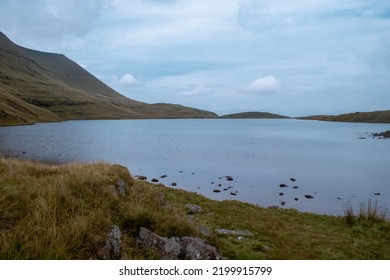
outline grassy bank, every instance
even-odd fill
[[[230,259],[390,259],[390,224],[382,220],[372,220],[353,218],[323,216],[282,209],[267,209],[235,201],[212,201],[196,194],[139,181],[132,178],[125,167],[101,163],[89,164],[73,164],[58,166],[49,166],[34,162],[0,158],[0,259],[94,259],[104,245],[107,233],[113,224],[118,225],[122,232],[123,258],[128,259],[152,259],[157,258],[153,253],[136,246],[136,239],[141,225],[163,236],[199,236],[215,246],[221,254]],[[218,228],[251,231],[253,235],[240,240],[235,236],[220,236],[213,231]],[[127,184],[126,197],[119,196],[112,187],[120,179]],[[196,204],[202,207],[204,211],[189,218],[188,211],[184,205],[188,203]],[[201,226],[209,230],[211,236],[205,236],[197,230]]]

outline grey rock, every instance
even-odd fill
[[[191,260],[221,260],[225,258],[218,253],[215,247],[212,246],[205,243],[203,239],[192,237],[182,237],[184,238],[175,237],[167,238],[159,236],[156,234],[145,228],[141,228],[139,235],[137,239],[137,245],[153,250],[162,260],[176,260],[180,259]]]
[[[225,235],[229,235],[246,236],[252,236],[252,233],[248,230],[236,230],[220,229],[216,229],[216,233],[218,234]]]
[[[108,233],[105,246],[100,250],[98,254],[98,258],[106,260],[116,260],[121,259],[121,232],[118,226],[114,225],[109,233]]]
[[[181,246],[177,243],[175,239],[169,239],[158,235],[145,228],[141,227],[140,230],[139,235],[137,239],[137,245],[141,246],[144,248],[152,249],[162,260],[174,260],[178,259],[181,252]]]
[[[188,209],[188,213],[191,214],[196,214],[201,213],[203,212],[203,208],[201,206],[193,204],[187,204],[184,206]]]
[[[166,204],[166,197],[164,192],[160,192],[156,195],[156,199],[160,205],[161,206],[165,206]]]
[[[200,225],[196,227],[197,231],[203,235],[208,237],[211,236],[211,232],[210,231],[207,227],[203,225]]]
[[[125,182],[122,179],[118,179],[116,183],[115,187],[119,195],[119,196],[124,197],[126,196],[126,186],[127,186]]]
[[[182,247],[182,257],[180,258],[187,260],[221,260],[226,259],[220,255],[217,251],[216,248],[205,243],[205,241],[199,238],[189,237],[183,237],[180,242],[180,243]]]

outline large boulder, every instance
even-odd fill
[[[199,238],[191,237],[182,237],[184,238],[172,237],[170,238],[162,237],[156,234],[145,228],[141,228],[139,235],[137,239],[137,245],[141,246],[141,247],[153,250],[162,260],[176,260],[180,259],[191,260],[221,260],[225,258],[218,253],[215,247],[212,246],[205,243],[205,241]]]
[[[137,239],[137,245],[153,250],[162,260],[177,260],[181,252],[181,246],[176,242],[174,238],[170,239],[160,236],[156,234],[145,228],[141,227],[140,230],[139,235]]]
[[[226,259],[220,255],[217,251],[216,248],[207,244],[203,240],[199,238],[189,237],[183,237],[180,242],[180,243],[182,247],[182,254],[181,259],[190,260],[221,260]]]

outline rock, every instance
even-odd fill
[[[231,176],[225,176],[226,180],[228,181],[232,181],[235,179]]]
[[[201,206],[193,204],[187,204],[184,206],[188,209],[188,213],[191,214],[196,214],[201,213],[203,212],[203,208]]]
[[[126,195],[126,189],[127,185],[126,184],[123,180],[119,179],[118,179],[115,184],[116,185],[111,185],[109,186],[114,196],[119,197],[125,197]]]
[[[390,137],[390,130],[388,131],[377,133],[372,133],[373,138],[385,139],[389,139]]]
[[[164,206],[166,205],[166,201],[165,197],[166,197],[164,192],[159,192],[156,196],[156,200],[159,202],[160,206]]]
[[[297,180],[294,178],[290,178],[291,181],[294,182]]]
[[[216,229],[216,233],[219,234],[224,235],[228,235],[245,236],[252,236],[252,233],[248,230],[236,230],[220,229]]]
[[[285,201],[281,201],[280,203],[283,207],[286,203]]]
[[[221,187],[222,185],[223,184],[218,184],[218,187]]]
[[[147,180],[147,177],[142,175],[138,175],[134,177],[138,178],[137,179],[142,181]]]
[[[285,193],[281,192],[280,191],[279,196],[283,196],[284,194]]]
[[[211,232],[210,231],[207,227],[203,225],[200,225],[196,227],[197,231],[203,235],[208,237],[211,236]]]
[[[162,260],[174,260],[178,259],[181,252],[181,246],[177,243],[175,239],[170,239],[163,237],[161,237],[156,234],[145,228],[141,227],[140,230],[139,235],[137,239],[137,245],[153,250]]]
[[[295,196],[294,200],[297,201],[300,199],[296,197]]]
[[[176,182],[172,182],[171,185],[172,186],[177,186],[177,183]]]
[[[154,178],[150,181],[154,183],[160,182],[159,181],[159,180],[155,178]]]
[[[159,177],[162,178],[160,179],[165,178],[167,177],[167,175],[163,175]]]
[[[226,191],[230,188],[225,188],[222,190]]]
[[[298,189],[299,187],[298,186],[294,186],[293,189]]]
[[[225,258],[220,255],[217,251],[216,248],[205,243],[205,241],[199,238],[189,237],[183,237],[180,242],[180,243],[182,247],[182,254],[181,258],[187,260],[224,260]]]
[[[115,185],[115,187],[119,195],[119,196],[124,197],[126,196],[126,186],[127,186],[125,182],[123,181],[124,180],[118,179]]]
[[[218,253],[215,247],[209,245],[205,243],[205,241],[199,238],[191,237],[185,237],[181,238],[175,237],[168,238],[162,237],[156,234],[145,228],[141,227],[137,241],[137,245],[152,250],[159,256],[161,260],[176,260],[180,259],[189,260],[221,260],[226,259]]]
[[[105,246],[98,252],[98,257],[99,259],[110,260],[117,260],[121,259],[121,232],[118,226],[114,225],[109,233],[108,233]]]
[[[218,193],[222,191],[218,189],[214,189],[213,192]]]
[[[309,199],[313,199],[314,197],[311,195],[305,195],[305,198]]]
[[[285,184],[280,184],[279,187],[284,188],[289,187]]]
[[[380,194],[381,193],[377,192],[373,194],[379,196]]]
[[[231,192],[230,194],[234,196],[238,195],[237,194],[237,192]]]

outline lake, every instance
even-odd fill
[[[370,138],[369,133],[390,130],[390,124],[371,124],[326,122],[284,119],[186,119],[184,120],[122,120],[70,121],[58,123],[45,123],[28,126],[0,127],[0,153],[4,155],[38,160],[53,163],[104,161],[110,163],[117,163],[128,167],[132,175],[145,175],[149,180],[156,178],[162,183],[168,186],[174,181],[178,188],[198,193],[217,200],[234,199],[267,207],[273,205],[321,214],[343,215],[343,205],[349,201],[355,206],[368,199],[377,200],[382,207],[390,208],[390,140]],[[226,176],[231,176],[232,180],[228,181]],[[279,187],[283,183],[288,187]],[[314,197],[308,199],[307,195]]]

